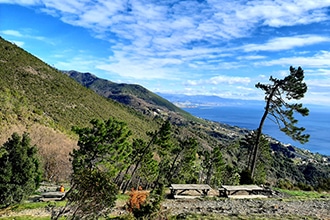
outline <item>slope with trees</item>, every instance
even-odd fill
[[[64,178],[68,178],[70,167],[68,154],[76,145],[77,137],[71,130],[71,126],[85,126],[93,118],[104,120],[113,117],[127,121],[127,123],[137,137],[146,137],[145,130],[152,130],[159,126],[157,122],[151,118],[144,117],[142,114],[117,102],[102,97],[90,90],[82,86],[72,79],[33,56],[17,46],[0,38],[0,101],[0,143],[4,143],[12,133],[16,132],[22,135],[26,130],[30,135],[32,140],[32,144],[37,144],[42,161],[42,165],[46,172],[44,172],[46,180],[56,181]]]

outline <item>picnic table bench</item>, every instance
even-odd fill
[[[196,191],[204,196],[206,196],[208,193],[212,188],[207,184],[171,184],[170,188],[172,197],[175,197],[175,195],[180,195],[186,191],[191,190],[192,190]]]
[[[228,197],[234,195],[238,195],[238,193],[246,192],[248,195],[259,195],[262,193],[268,192],[268,190],[267,190],[262,187],[255,185],[236,185],[238,186],[230,185],[222,185],[221,189],[220,187],[219,190],[219,196],[222,197]]]
[[[41,194],[40,202],[41,201],[52,201],[61,200],[65,195],[65,193],[60,192],[56,191],[54,192],[45,192]]]

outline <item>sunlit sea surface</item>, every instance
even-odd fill
[[[297,125],[306,128],[306,133],[310,134],[310,138],[309,142],[303,145],[293,140],[280,131],[277,125],[269,119],[267,119],[263,128],[263,133],[267,134],[281,142],[286,144],[290,144],[297,147],[310,150],[312,152],[330,156],[330,112],[328,108],[308,107],[310,111],[309,116],[303,117],[296,115],[295,118],[299,121]],[[205,107],[185,108],[183,109],[195,116],[214,121],[253,130],[257,128],[263,113],[263,107],[245,106],[224,106],[222,107]]]

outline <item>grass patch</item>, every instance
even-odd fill
[[[65,206],[66,202],[67,201],[55,201],[53,202],[35,202],[23,203],[15,205],[10,208],[12,210],[10,211],[18,212],[23,210],[32,209],[44,208],[56,206],[57,207],[61,207]]]
[[[11,207],[6,208],[6,210],[2,210],[4,214],[8,212],[9,212],[11,216],[5,217],[1,217],[1,211],[0,214],[0,220],[14,220],[12,219],[19,220],[50,220],[51,216],[43,216],[23,215],[22,215],[15,214],[25,210],[41,209],[45,209],[49,208],[50,209],[55,206],[57,207],[61,207],[65,206],[66,202],[67,201],[53,201],[51,202],[31,202],[23,203],[11,206]],[[59,218],[62,219],[66,219],[64,218]]]
[[[126,201],[124,202],[129,201],[127,200],[131,197],[127,194],[118,194],[117,197],[117,201],[119,202]]]
[[[330,194],[328,193],[322,193],[314,191],[309,191],[295,190],[279,189],[275,189],[278,191],[282,193],[284,193],[295,198],[300,199],[317,199],[326,198],[330,199]]]

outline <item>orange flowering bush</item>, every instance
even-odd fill
[[[148,195],[149,197],[149,192],[142,190],[142,187],[139,187],[138,191],[133,188],[131,190],[130,194],[130,198],[128,202],[127,203],[127,210],[130,212],[134,212],[135,209],[140,209],[145,202],[146,202]]]
[[[166,213],[161,210],[161,202],[164,195],[164,191],[163,187],[152,190],[151,193],[142,189],[140,186],[137,191],[133,188],[131,189],[130,196],[129,200],[126,205],[127,210],[137,219],[151,219],[149,220],[155,219],[159,220],[164,219],[168,219]]]

